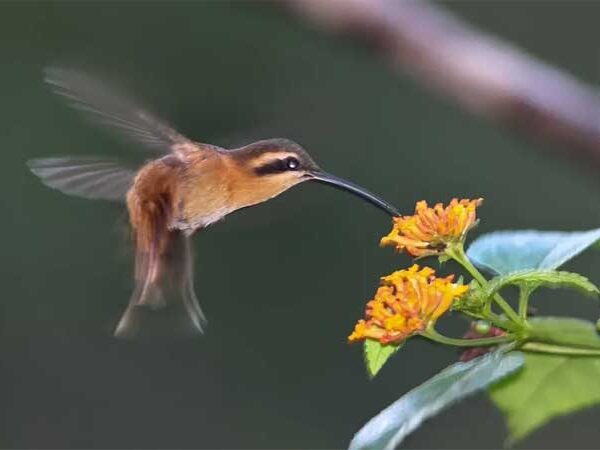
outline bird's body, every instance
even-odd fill
[[[208,225],[225,216],[229,211],[230,184],[224,175],[219,183],[206,183],[207,179],[217,177],[227,170],[224,158],[218,150],[204,150],[200,146],[180,155],[169,155],[149,162],[142,166],[136,175],[132,186],[127,193],[127,204],[132,226],[143,234],[145,218],[149,215],[161,214],[165,225],[169,229],[178,229],[190,233],[197,229]],[[204,201],[197,201],[199,197]]]
[[[194,292],[192,262],[189,239],[194,232],[220,220],[233,211],[261,203],[304,181],[317,180],[343,188],[361,196],[392,215],[398,215],[393,207],[360,188],[321,171],[302,147],[286,139],[270,139],[256,142],[238,149],[227,150],[213,145],[194,142],[140,109],[121,95],[117,95],[92,78],[77,72],[59,69],[48,70],[47,81],[78,108],[90,113],[103,124],[119,129],[147,146],[158,148],[164,154],[133,171],[116,162],[100,159],[49,158],[30,161],[29,166],[46,184],[68,194],[92,198],[126,201],[136,249],[135,277],[137,285],[116,331],[116,335],[127,337],[143,334],[191,334],[203,331],[205,320]],[[155,310],[163,310],[159,316]]]

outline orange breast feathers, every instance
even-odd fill
[[[151,162],[142,168],[136,178],[127,200],[131,224],[136,236],[136,242],[140,248],[148,248],[157,244],[160,249],[163,242],[162,235],[174,230],[179,230],[190,233],[219,219],[233,210],[231,203],[231,177],[221,155],[217,154],[203,154],[199,152],[188,154],[184,162],[174,157],[170,157]]]

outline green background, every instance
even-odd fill
[[[23,165],[28,158],[68,154],[145,156],[88,123],[54,97],[40,79],[43,67],[50,64],[82,66],[125,87],[188,135],[204,142],[233,146],[260,137],[284,136],[300,142],[325,169],[358,182],[409,213],[417,200],[446,201],[453,196],[486,197],[477,233],[504,228],[585,229],[600,225],[600,192],[597,170],[537,150],[549,150],[467,114],[423,89],[407,77],[399,77],[364,50],[315,32],[268,3],[32,3],[0,3],[0,117],[2,236],[0,319],[0,447],[93,447],[328,448],[345,446],[363,423],[399,396],[456,359],[454,351],[414,339],[370,383],[364,371],[360,346],[349,346],[344,342],[381,276],[410,263],[407,258],[377,247],[379,237],[388,232],[389,219],[366,203],[320,185],[302,185],[264,205],[235,214],[195,237],[196,287],[209,320],[208,334],[196,341],[155,343],[123,342],[110,337],[132,289],[125,210],[111,204],[66,197],[43,186]],[[591,83],[599,83],[600,2],[454,2],[446,6],[481,27],[510,39],[527,50]],[[428,422],[405,442],[411,448],[480,448],[501,446],[505,433],[501,416],[481,394]],[[596,408],[554,422],[520,444],[532,448],[596,447],[600,437]],[[535,297],[534,303],[545,314],[565,313],[595,319],[598,305],[561,291]],[[600,255],[589,253],[568,266],[599,282]],[[442,323],[447,332],[460,335],[467,324],[452,316]]]

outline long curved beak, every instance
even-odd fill
[[[312,172],[309,179],[315,181],[332,186],[341,190],[349,192],[363,199],[382,210],[391,216],[400,216],[401,214],[391,205],[365,189],[353,183],[325,172]]]

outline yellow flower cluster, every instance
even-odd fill
[[[374,298],[366,304],[365,320],[358,321],[353,333],[347,338],[352,342],[369,338],[379,340],[382,344],[399,343],[414,334],[424,330],[440,316],[448,310],[455,299],[462,295],[468,290],[468,286],[452,283],[453,275],[442,278],[436,278],[434,270],[428,267],[421,268],[416,264],[406,270],[397,271],[381,279],[381,285],[378,289]]]
[[[381,239],[381,246],[394,246],[399,252],[404,250],[414,256],[419,257],[442,254],[449,243],[457,242],[463,239],[465,235],[476,223],[476,208],[482,203],[483,199],[470,200],[466,199],[459,200],[455,198],[445,207],[440,202],[432,208],[428,207],[427,201],[419,201],[416,206],[414,215],[394,218],[393,230],[386,236]]]

